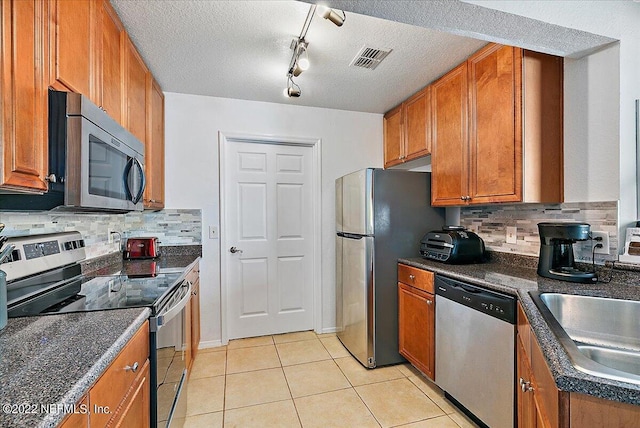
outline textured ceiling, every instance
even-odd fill
[[[310,68],[294,80],[303,89],[301,98],[287,98],[282,94],[286,84],[286,74],[291,57],[290,42],[299,35],[310,7],[308,3],[293,1],[111,0],[132,39],[164,91],[378,113],[385,112],[459,63],[489,40],[508,42],[533,49],[526,36],[532,31],[539,50],[551,53],[574,54],[587,51],[612,40],[457,1],[334,1],[330,4],[347,10],[347,20],[341,28],[318,16],[314,17],[307,35]],[[374,71],[349,67],[351,60],[364,45],[394,50]],[[560,49],[554,39],[559,35],[567,40],[565,50]],[[472,11],[484,19],[482,26],[469,15]],[[491,25],[500,27],[498,32]]]

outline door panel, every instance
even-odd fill
[[[342,242],[342,310],[343,330],[338,332],[338,337],[350,351],[363,365],[368,366],[368,358],[373,357],[373,325],[371,305],[373,301],[373,274],[372,270],[373,250],[373,237],[363,237],[359,239],[339,238]]]
[[[462,203],[461,196],[467,196],[468,190],[468,178],[467,174],[468,156],[467,111],[467,67],[465,63],[450,72],[432,85],[433,140],[432,145],[432,202],[433,206],[458,205]]]
[[[372,198],[371,185],[371,171],[366,168],[343,177],[342,193],[342,199],[343,211],[342,215],[343,223],[343,232],[364,235],[373,234],[373,219],[371,213]]]
[[[268,260],[265,258],[258,258],[254,259],[245,259],[240,261],[241,271],[241,312],[240,317],[263,315],[268,315],[268,305],[267,307],[268,295],[267,283],[264,279],[268,277]]]
[[[312,149],[308,147],[252,143],[230,142],[225,157],[226,243],[241,250],[232,254],[228,248],[224,248],[228,275],[227,315],[229,339],[311,329],[313,325],[313,221],[311,180],[312,176]]]

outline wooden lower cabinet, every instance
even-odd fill
[[[405,357],[411,364],[431,379],[435,379],[435,300],[433,292],[433,273],[423,270],[399,264],[398,273],[399,353]],[[411,286],[403,281],[412,282]]]
[[[558,390],[553,377],[547,365],[541,349],[534,335],[531,331],[528,321],[520,304],[518,304],[517,322],[518,326],[517,353],[517,374],[516,378],[518,395],[517,403],[519,428],[539,427],[569,427],[569,393]]]
[[[640,406],[606,400],[584,394],[572,393],[570,399],[570,406],[571,410],[570,421],[570,427],[575,428],[628,427],[640,427]]]
[[[132,385],[127,396],[114,416],[109,422],[107,426],[112,427],[137,427],[142,428],[150,426],[150,417],[149,413],[150,405],[150,365],[148,360],[143,367],[142,370]]]
[[[59,426],[59,428],[84,428],[89,427],[89,415],[88,411],[89,407],[88,401],[88,397],[86,394],[76,405],[75,412],[68,415],[62,422]]]
[[[91,427],[121,426],[126,427],[149,427],[150,421],[149,345],[149,329],[148,322],[145,322],[89,391],[90,423]]]
[[[599,428],[603,427],[612,428],[640,427],[640,406],[613,401],[578,393],[570,393],[558,390],[540,347],[530,327],[520,303],[518,309],[517,372],[516,376],[518,424],[518,428]]]

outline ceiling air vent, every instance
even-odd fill
[[[358,53],[355,57],[350,64],[350,66],[364,68],[372,70],[376,68],[382,61],[393,49],[387,49],[375,48],[364,46]]]

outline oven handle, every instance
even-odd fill
[[[152,331],[157,331],[161,328],[167,323],[181,312],[186,306],[189,302],[191,298],[192,284],[189,280],[183,281],[188,285],[188,289],[183,298],[179,301],[173,306],[155,317],[155,322],[152,322]],[[180,287],[185,287],[184,283]]]
[[[128,200],[132,200],[133,196],[131,190],[129,186],[129,178],[134,161],[134,158],[130,158],[127,162],[127,163],[124,170],[123,175],[124,184],[126,197]]]

